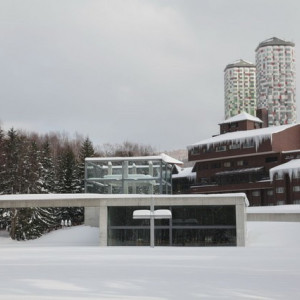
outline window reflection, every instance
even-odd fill
[[[236,229],[235,206],[184,206],[162,207],[157,206],[155,209],[170,209],[172,212],[173,219],[169,220],[165,219],[155,220],[155,246],[167,246],[171,245],[178,246],[236,246]],[[108,246],[150,246],[150,221],[146,219],[133,219],[133,211],[139,209],[149,209],[149,207],[108,207]]]

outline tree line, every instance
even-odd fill
[[[6,131],[0,128],[0,194],[34,194],[57,193],[84,193],[84,166],[86,157],[123,156],[138,156],[151,155],[155,154],[155,150],[150,146],[146,146],[126,141],[121,144],[105,144],[100,147],[95,148],[89,138],[78,135],[74,138],[70,139],[67,134],[55,133],[41,135],[25,132],[12,128]],[[50,231],[59,227],[62,220],[71,220],[73,225],[80,224],[83,222],[83,208],[23,208],[21,209],[0,209],[0,229],[8,228],[12,239],[22,240],[33,239],[39,237],[45,232]]]

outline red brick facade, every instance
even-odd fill
[[[190,193],[210,193],[245,192],[251,205],[268,205],[300,203],[300,178],[290,178],[287,176],[281,179],[270,180],[269,171],[272,168],[285,163],[292,159],[300,159],[300,123],[281,130],[275,131],[267,138],[261,141],[259,145],[243,144],[236,149],[232,149],[232,140],[226,141],[226,137],[222,143],[215,143],[194,145],[189,147],[189,161],[195,161],[194,170],[196,173],[196,183],[190,187]],[[220,131],[225,130],[222,126],[227,124],[221,124]],[[243,128],[243,124],[239,124],[238,128]],[[254,129],[257,130],[263,131],[263,129]],[[248,124],[248,128],[252,128]]]

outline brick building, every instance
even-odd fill
[[[293,166],[300,157],[300,124],[294,124],[262,128],[262,121],[245,113],[243,113],[220,124],[220,135],[215,136],[192,145],[188,146],[189,161],[194,161],[195,163],[193,170],[196,174],[195,184],[190,186],[189,192],[194,194],[211,193],[245,192],[251,205],[264,205],[291,204],[300,202],[300,175],[296,172],[291,173],[285,172],[276,173],[276,167],[281,170],[281,167],[286,170],[285,164],[293,159]],[[300,167],[300,159],[298,162]]]

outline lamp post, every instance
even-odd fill
[[[135,210],[133,213],[133,219],[150,219],[150,245],[153,249],[155,242],[155,224],[154,220],[157,219],[170,219],[172,218],[172,214],[170,210],[166,209],[162,209],[154,210],[154,199],[152,195],[151,199],[150,210]]]

